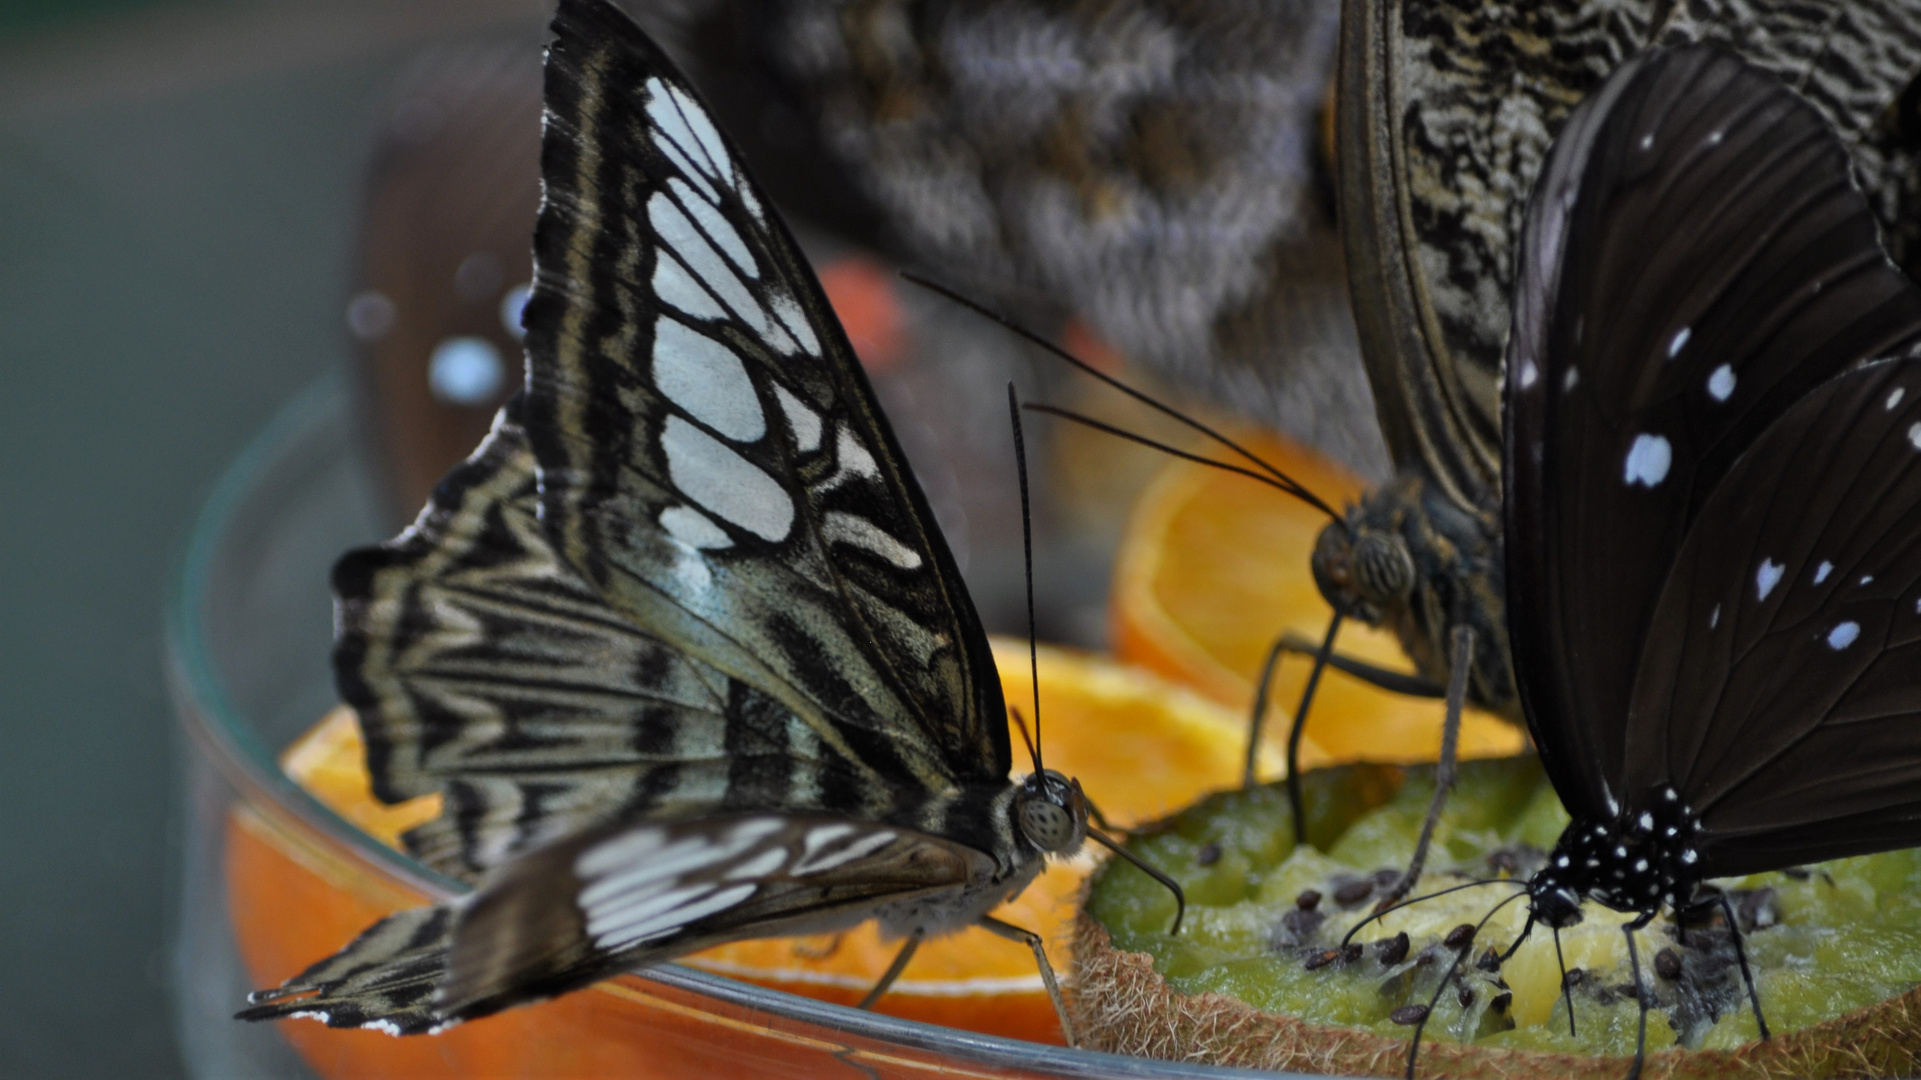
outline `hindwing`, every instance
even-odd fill
[[[561,557],[617,608],[706,664],[759,688],[878,771],[940,790],[970,780],[1003,781],[1011,762],[998,684],[984,635],[945,543],[813,274],[691,89],[640,31],[608,5],[562,2],[548,56],[543,168],[545,191],[535,242],[536,282],[524,317],[529,353],[528,433],[539,466],[542,520]]]

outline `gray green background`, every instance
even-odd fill
[[[222,467],[298,388],[343,362],[342,300],[361,155],[385,75],[426,40],[540,17],[539,0],[0,0],[0,550],[0,724],[0,1078],[180,1076],[165,990],[171,780],[177,748],[161,677],[161,603],[191,519]]]

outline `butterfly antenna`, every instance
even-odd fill
[[[1436,988],[1420,1018],[1416,1023],[1409,1050],[1405,1075],[1408,1080],[1413,1080],[1419,1046],[1425,1026],[1440,998],[1454,978],[1466,956],[1472,951],[1473,945],[1482,928],[1503,908],[1526,894],[1524,890],[1497,903],[1473,928],[1474,932],[1459,948]]]
[[[1094,378],[1228,448],[1286,485],[1291,492],[1337,521],[1344,520],[1333,509],[1286,474],[1232,439],[1199,420],[1190,417],[1092,366],[1059,346],[995,311],[945,286],[907,270],[901,270],[901,275],[905,280],[933,292],[994,322]]]
[[[1323,641],[1316,655],[1290,728],[1286,755],[1287,783],[1297,845],[1307,844],[1304,799],[1299,780],[1299,757],[1308,711],[1322,675],[1327,668],[1335,639],[1344,617],[1342,611],[1335,609]]]
[[[1026,599],[1030,653],[1030,675],[1033,693],[1034,723],[1033,754],[1036,774],[1044,774],[1041,757],[1041,723],[1036,631],[1030,493],[1020,405],[1014,383],[1010,380],[1007,389],[1021,504]]]
[[[1029,403],[1023,406],[1026,410],[1050,415],[1151,448],[1171,456],[1244,476],[1298,498],[1325,511],[1325,505],[1305,489],[1291,482],[1284,483],[1264,473],[1181,449],[1154,439],[1064,408],[1043,403]],[[1334,520],[1346,528],[1344,519],[1327,511]]]
[[[1040,757],[1034,741],[1031,737],[1025,720],[1018,708],[1010,706],[1008,711],[1016,723],[1019,732],[1030,754],[1037,775],[1041,773]]]
[[[1185,903],[1184,890],[1173,878],[1131,852],[1096,828],[1088,827],[1087,835],[1139,869],[1167,888],[1176,898],[1177,912],[1169,934],[1177,935],[1184,919]]]
[[[1343,937],[1341,944],[1343,948],[1350,944],[1353,938],[1361,929],[1393,912],[1433,899],[1470,888],[1500,884],[1520,884],[1508,878],[1475,880],[1404,900],[1390,907],[1372,913],[1354,924]],[[1517,896],[1526,893],[1525,885],[1521,885]],[[1501,903],[1512,901],[1511,897]]]

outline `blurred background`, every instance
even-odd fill
[[[470,447],[518,376],[515,318],[533,209],[538,62],[546,0],[0,0],[0,501],[9,519],[0,533],[0,681],[9,691],[0,775],[0,1076],[183,1076],[168,994],[175,895],[168,862],[180,828],[172,777],[181,748],[166,695],[160,615],[193,518],[228,462],[301,390],[330,375],[346,381],[385,532],[408,518],[439,471]],[[685,56],[759,174],[794,219],[958,554],[991,630],[1020,630],[1017,530],[1003,384],[1164,435],[1171,430],[1101,396],[1003,333],[899,283],[894,268],[915,264],[1210,416],[1250,418],[1286,430],[1373,478],[1386,462],[1354,353],[1321,139],[1336,2],[1281,0],[1250,21],[1246,4],[999,2],[970,11],[912,2],[639,0],[626,6]],[[1038,437],[1043,638],[1102,644],[1107,564],[1129,500],[1158,465],[1154,455],[1052,430]]]

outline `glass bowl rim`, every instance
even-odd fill
[[[283,406],[222,473],[195,519],[168,588],[164,632],[169,682],[182,706],[175,711],[187,736],[237,788],[253,788],[269,796],[302,823],[384,869],[405,884],[439,900],[464,893],[466,886],[371,839],[291,780],[227,692],[212,661],[205,631],[207,588],[222,543],[238,511],[289,449],[346,419],[348,395],[345,379],[337,372],[311,384]],[[1040,1070],[1066,1076],[1135,1077],[1154,1080],[1247,1077],[1275,1078],[1291,1074],[1174,1062],[1030,1042],[893,1017],[787,993],[670,963],[636,970],[634,975],[725,1003],[885,1043],[954,1056],[976,1064]]]

